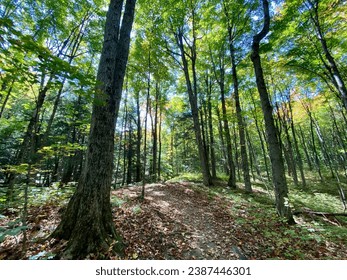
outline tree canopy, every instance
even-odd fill
[[[186,0],[150,1],[138,0],[50,1],[23,1],[3,0],[0,8],[0,211],[20,207],[22,232],[26,229],[31,190],[37,187],[47,189],[77,186],[60,225],[52,236],[70,241],[65,258],[82,257],[112,245],[118,253],[124,254],[124,244],[113,224],[110,197],[111,190],[127,186],[139,186],[142,200],[146,198],[147,185],[194,174],[206,186],[212,189],[225,184],[225,189],[251,196],[259,193],[259,185],[271,196],[275,211],[289,223],[294,223],[295,213],[305,206],[292,199],[297,191],[308,192],[316,182],[327,187],[323,190],[341,202],[341,212],[346,211],[347,161],[347,25],[347,1],[311,0],[241,0]],[[96,209],[108,218],[98,220],[87,211]],[[108,233],[110,239],[105,242],[96,239],[95,235]],[[94,229],[84,241],[81,235],[82,229]],[[82,249],[81,241],[92,245]]]

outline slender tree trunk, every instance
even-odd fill
[[[331,77],[331,80],[335,87],[338,92],[339,92],[341,100],[346,111],[347,109],[347,90],[346,86],[339,69],[331,52],[328,47],[322,28],[319,16],[319,0],[308,0],[307,2],[310,8],[310,16],[316,31],[317,35],[322,47],[325,56],[329,64],[324,63]]]
[[[218,128],[221,144],[222,153],[223,165],[223,171],[226,173],[228,173],[228,163],[227,159],[225,143],[224,138],[223,126],[222,121],[220,114],[220,111],[218,105],[216,108],[216,112],[218,120]]]
[[[124,125],[124,133],[123,152],[123,161],[122,184],[121,184],[122,186],[125,185],[126,179],[127,168],[126,161],[127,147],[129,134],[128,133],[128,123],[129,119],[128,114],[127,97],[125,97],[124,108],[125,108]]]
[[[40,115],[46,96],[46,94],[50,87],[52,79],[53,79],[53,75],[51,75],[46,85],[43,85],[44,81],[44,76],[41,81],[42,86],[40,90],[36,101],[36,105],[34,111],[33,111],[30,119],[20,147],[15,160],[15,165],[19,165],[25,163],[29,160],[29,150],[33,148],[33,155],[37,149],[35,142],[35,133],[39,120]],[[13,200],[13,190],[16,177],[16,173],[11,172],[7,178],[5,185],[7,185],[7,201],[10,202]]]
[[[152,164],[152,174],[154,182],[157,180],[158,156],[158,112],[159,108],[160,92],[159,85],[157,81],[155,91],[155,99],[154,118],[154,123],[152,127],[152,137],[153,141],[152,154],[152,159],[153,157]]]
[[[222,49],[220,54],[219,63],[219,69],[217,69],[211,54],[211,58],[213,65],[215,76],[219,86],[221,98],[222,111],[220,116],[219,109],[217,109],[217,113],[221,122],[220,126],[223,126],[219,129],[222,131],[221,136],[223,142],[223,135],[225,138],[225,145],[226,149],[223,149],[223,153],[225,154],[227,162],[227,172],[229,176],[228,182],[228,186],[233,189],[237,188],[236,187],[236,169],[233,157],[232,142],[230,132],[230,128],[227,116],[227,111],[225,93],[225,74],[224,49]],[[218,75],[217,73],[218,70]]]
[[[286,141],[286,145],[287,147],[285,152],[287,159],[289,173],[292,177],[295,185],[298,186],[299,183],[297,174],[296,163],[294,157],[294,152],[292,142],[289,131],[288,122],[289,121],[290,123],[290,120],[286,114],[287,109],[285,106],[285,108],[282,113],[284,114],[281,117],[280,110],[278,103],[276,103],[278,114],[278,119],[281,124],[281,128],[282,126],[284,131]],[[286,106],[286,104],[282,105]]]
[[[161,180],[161,170],[162,152],[162,109],[161,102],[160,100],[159,119],[158,137],[159,144],[158,153],[158,165],[157,169],[158,179]]]
[[[11,84],[7,91],[7,93],[1,106],[0,113],[0,118],[2,117],[8,101],[11,95],[14,83],[14,79],[13,79]],[[2,89],[3,91],[6,90],[6,85],[3,84],[3,89]]]
[[[321,182],[325,181],[324,180],[321,171],[321,164],[318,153],[316,145],[316,142],[314,134],[314,120],[312,116],[312,114],[309,108],[306,104],[302,103],[309,117],[310,123],[310,132],[311,144],[311,148],[313,152],[314,161],[316,165],[317,169]]]
[[[251,60],[252,60],[254,68],[257,86],[260,97],[265,123],[267,138],[269,146],[270,157],[272,166],[272,175],[275,192],[276,202],[276,208],[279,215],[286,218],[289,223],[295,223],[289,204],[287,183],[286,181],[284,165],[276,128],[273,116],[273,109],[270,103],[269,96],[264,78],[259,51],[260,51],[260,41],[269,33],[270,21],[269,4],[267,0],[262,0],[264,15],[264,26],[260,33],[259,33],[253,37]]]
[[[208,140],[209,142],[207,125],[204,124],[208,124],[206,121],[206,113],[205,106],[206,108],[205,100],[202,100],[199,112],[201,128],[202,140],[203,144],[204,152],[206,155],[207,164],[209,169],[210,169],[209,160],[209,145]]]
[[[300,131],[299,135],[301,140],[302,147],[303,147],[306,158],[307,163],[309,167],[309,170],[312,171],[313,169],[313,167],[311,159],[306,143],[306,139],[302,129],[300,125],[298,126],[299,128],[299,133]]]
[[[120,253],[123,245],[120,238],[116,232],[112,217],[110,198],[113,168],[114,138],[115,125],[120,103],[125,72],[129,52],[130,34],[134,17],[135,6],[136,0],[127,0],[122,17],[123,1],[111,0],[107,14],[103,48],[99,64],[93,109],[89,140],[84,167],[76,192],[70,200],[67,208],[58,227],[52,235],[53,237],[66,239],[70,240],[63,255],[64,258],[82,258],[91,253],[99,254],[113,247]]]
[[[146,108],[145,114],[144,129],[144,136],[143,165],[143,172],[141,196],[139,197],[144,200],[145,194],[146,177],[147,159],[147,127],[148,117],[150,105],[150,99],[151,79],[151,50],[149,47],[148,60],[148,66],[147,83],[147,87]]]
[[[296,161],[298,165],[300,173],[302,185],[304,188],[306,185],[306,181],[305,177],[303,164],[302,157],[300,151],[298,142],[294,125],[294,121],[292,106],[290,98],[290,95],[288,103],[290,116],[289,115],[290,121],[290,128],[292,133],[293,139],[296,155]]]
[[[114,180],[115,182],[113,186],[114,190],[117,186],[119,181],[119,179],[120,168],[121,160],[122,145],[123,139],[124,131],[123,128],[119,135],[118,147],[117,156],[117,161],[115,167],[115,171]],[[122,128],[124,127],[124,123],[122,124]],[[124,120],[122,121],[124,122]]]
[[[131,184],[132,182],[132,170],[133,154],[133,150],[132,131],[132,127],[130,122],[129,124],[129,137],[127,145],[128,146],[127,155],[127,173],[126,180],[127,184]]]
[[[249,165],[246,145],[245,128],[244,119],[243,121],[242,111],[240,103],[239,90],[239,84],[237,72],[237,68],[235,56],[235,50],[231,33],[231,30],[229,30],[229,41],[230,53],[232,65],[232,71],[233,83],[235,103],[238,126],[239,138],[241,150],[241,156],[242,164],[243,176],[245,187],[246,192],[251,193],[252,189],[249,172]]]
[[[236,124],[234,120],[232,122],[232,145],[233,143],[232,149],[234,152],[234,160],[236,171],[237,177],[236,177],[239,182],[241,180],[240,165],[240,159],[238,147],[238,139],[236,129]],[[234,112],[232,112],[233,117],[234,116]]]
[[[203,181],[206,186],[212,185],[211,175],[209,170],[207,157],[203,142],[200,122],[199,119],[199,115],[197,95],[197,83],[195,69],[196,56],[195,49],[195,43],[191,49],[191,64],[193,75],[193,86],[191,81],[189,67],[188,62],[186,56],[186,51],[184,46],[183,31],[181,27],[175,35],[176,36],[177,44],[179,48],[186,82],[189,101],[191,109],[194,127],[195,136],[197,144],[201,168],[202,169]],[[194,43],[195,39],[194,37]]]
[[[141,149],[142,131],[141,122],[140,107],[139,92],[137,92],[136,95],[136,102],[137,122],[137,128],[136,155],[136,182],[140,182],[142,178],[141,173]]]
[[[207,76],[206,81],[206,85],[208,97],[207,103],[208,115],[208,120],[210,141],[210,151],[211,167],[211,171],[212,179],[217,179],[216,164],[215,147],[215,143],[213,129],[212,110],[212,104],[211,100],[212,90],[212,81]]]
[[[267,147],[264,142],[264,138],[263,136],[262,129],[260,128],[258,119],[257,115],[255,111],[256,106],[254,98],[251,92],[250,94],[254,108],[252,111],[258,136],[258,137],[260,141],[262,152],[265,168],[266,173],[268,181],[271,182],[271,179],[268,165],[267,152]]]

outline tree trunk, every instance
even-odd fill
[[[222,111],[220,116],[218,108],[217,113],[221,122],[220,126],[223,126],[219,129],[222,130],[221,137],[222,143],[224,144],[223,136],[225,136],[226,148],[227,149],[223,149],[223,153],[225,154],[227,162],[227,169],[229,177],[228,182],[228,186],[233,189],[237,188],[236,187],[236,169],[235,164],[233,159],[232,140],[231,142],[230,128],[227,116],[226,100],[225,95],[225,75],[224,50],[222,49],[219,60],[220,61],[218,69],[217,68],[213,60],[212,60],[215,76],[219,86],[221,98]],[[217,73],[218,70],[219,75]],[[212,58],[212,53],[211,56]]]
[[[176,35],[175,33],[177,42],[179,48],[186,82],[189,101],[191,109],[194,127],[195,136],[197,144],[201,168],[202,169],[203,181],[206,186],[212,185],[211,177],[208,165],[207,157],[202,138],[201,128],[199,119],[199,115],[197,95],[197,83],[195,69],[196,56],[195,49],[195,42],[194,45],[191,49],[192,54],[191,57],[191,64],[193,75],[193,87],[191,80],[189,70],[188,62],[186,56],[185,48],[184,46],[183,31],[180,27]]]
[[[240,103],[239,90],[239,83],[237,73],[235,54],[235,49],[233,43],[231,34],[231,30],[229,30],[229,41],[230,53],[232,65],[232,72],[234,92],[235,103],[238,126],[239,138],[241,150],[241,154],[242,166],[243,176],[245,187],[246,192],[251,193],[252,189],[249,172],[249,165],[246,145],[245,128],[244,119],[243,121],[242,111]]]
[[[127,171],[126,182],[127,184],[131,184],[132,182],[132,170],[133,154],[133,150],[132,129],[131,122],[129,122],[129,137],[127,145]]]
[[[328,47],[321,25],[319,14],[319,0],[315,0],[311,1],[307,1],[311,9],[310,12],[310,16],[317,33],[318,39],[320,42],[325,56],[329,64],[324,63],[331,77],[331,80],[339,94],[343,105],[346,111],[347,109],[347,89],[339,69],[331,52]]]
[[[294,145],[296,154],[296,162],[298,165],[300,173],[302,185],[304,188],[306,185],[306,181],[304,171],[303,163],[296,134],[294,123],[293,112],[290,96],[289,95],[289,99],[288,104],[290,116],[289,115],[290,122],[290,126],[293,138]]]
[[[158,151],[158,158],[157,175],[159,180],[161,180],[161,170],[162,152],[162,117],[161,99],[160,101],[159,116],[159,120],[158,137],[159,144]]]
[[[208,98],[207,102],[208,116],[209,135],[210,147],[211,170],[212,179],[216,179],[217,177],[216,166],[215,147],[215,143],[213,130],[212,113],[212,105],[211,101],[212,89],[212,82],[211,80],[208,76],[206,79],[206,83]]]
[[[291,138],[290,136],[288,124],[291,120],[287,114],[286,113],[287,111],[286,104],[282,105],[286,107],[282,111],[283,115],[281,117],[280,110],[278,103],[276,101],[276,105],[278,114],[278,119],[282,126],[285,134],[286,144],[286,150],[285,152],[286,154],[289,173],[292,177],[295,185],[298,186],[298,178],[297,174],[296,163],[294,155],[294,151]]]
[[[152,137],[153,141],[152,154],[152,171],[153,181],[155,182],[157,179],[158,171],[157,173],[158,163],[158,112],[159,108],[160,92],[159,85],[157,81],[155,91],[155,99],[154,118],[154,123],[152,127]]]
[[[216,112],[218,120],[218,129],[220,138],[222,153],[223,167],[223,171],[226,173],[230,172],[229,171],[228,162],[226,153],[226,149],[225,145],[223,127],[222,120],[220,115],[220,111],[217,105],[216,110]]]
[[[141,179],[141,143],[142,135],[141,120],[140,107],[139,92],[138,92],[134,95],[136,95],[136,102],[137,122],[137,126],[136,145],[136,177],[135,181],[140,183]]]
[[[263,135],[262,130],[259,125],[259,123],[255,109],[256,107],[255,101],[252,93],[250,93],[250,97],[251,97],[254,108],[252,111],[258,136],[260,141],[262,152],[265,168],[266,173],[268,181],[271,182],[271,179],[268,165],[267,152],[267,147],[264,142],[265,141]]]
[[[149,47],[148,60],[148,64],[147,85],[146,107],[144,125],[144,138],[143,159],[143,164],[142,168],[143,172],[142,177],[142,182],[141,199],[144,199],[145,193],[146,176],[147,160],[147,129],[148,117],[150,105],[150,98],[151,78],[151,50]]]
[[[304,150],[305,155],[307,163],[309,167],[309,170],[312,171],[313,169],[311,158],[309,154],[309,152],[306,144],[305,137],[305,136],[302,129],[300,125],[298,125],[300,134],[299,135],[301,140],[302,146]]]
[[[70,200],[67,208],[58,227],[52,235],[53,237],[67,239],[69,240],[66,250],[63,255],[64,258],[80,259],[91,253],[96,253],[101,258],[100,252],[105,252],[111,247],[115,248],[118,252],[122,252],[122,242],[116,233],[112,217],[110,198],[110,192],[112,179],[113,165],[115,123],[118,112],[129,51],[130,37],[134,15],[136,0],[127,0],[125,6],[123,17],[122,18],[123,0],[111,0],[107,14],[103,48],[101,55],[98,71],[89,140],[83,171],[76,192]]]
[[[13,79],[11,84],[7,91],[6,95],[2,104],[0,111],[0,118],[2,117],[8,101],[11,95],[13,87],[15,80]],[[4,82],[2,86],[2,89],[3,91],[6,90],[7,84],[6,86],[6,82]],[[2,97],[0,100],[2,101]]]
[[[260,96],[261,102],[265,123],[267,138],[269,146],[270,157],[272,166],[272,175],[275,192],[276,202],[276,208],[279,215],[286,218],[289,223],[295,223],[289,204],[287,183],[286,181],[284,165],[281,148],[279,144],[277,132],[274,121],[273,114],[273,109],[270,103],[269,97],[261,64],[261,61],[259,52],[261,40],[268,34],[270,25],[269,4],[267,0],[262,0],[264,15],[264,26],[260,33],[259,33],[253,37],[252,50],[251,59],[253,63],[258,91]]]

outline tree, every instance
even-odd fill
[[[330,76],[332,82],[339,94],[344,107],[347,111],[347,89],[344,81],[337,64],[329,47],[327,43],[325,31],[323,30],[321,22],[319,4],[325,1],[315,0],[308,0],[304,2],[308,8],[311,21],[312,22],[318,39],[320,43],[327,62],[322,59],[325,66]],[[324,8],[326,9],[329,7],[325,6]],[[330,6],[330,0],[329,3]]]
[[[191,38],[186,34],[187,24],[184,19],[180,22],[178,26],[171,26],[173,32],[175,37],[176,44],[179,50],[179,54],[184,75],[189,99],[194,127],[195,136],[197,145],[204,184],[208,186],[212,185],[212,181],[208,161],[208,155],[203,142],[203,135],[201,129],[201,125],[199,117],[198,94],[198,86],[196,66],[197,60],[197,26],[198,16],[196,10],[200,3],[192,0],[187,3],[187,11],[181,10],[183,13],[187,12],[187,17],[190,17],[191,28],[189,27],[191,34]],[[180,15],[184,17],[186,15]]]
[[[260,42],[268,34],[270,27],[270,21],[269,2],[266,0],[262,0],[264,16],[264,21],[262,30],[253,37],[251,59],[253,63],[257,86],[260,97],[263,114],[264,116],[266,132],[267,137],[272,168],[272,177],[275,191],[276,203],[276,208],[279,215],[287,219],[289,223],[295,223],[289,204],[288,193],[288,189],[285,175],[285,171],[282,153],[274,120],[273,113],[273,109],[270,102],[262,68],[260,54]]]
[[[227,20],[227,25],[229,44],[230,55],[232,68],[232,72],[233,84],[236,112],[239,133],[241,152],[242,165],[243,175],[245,187],[246,192],[252,192],[252,188],[250,179],[248,158],[246,146],[245,123],[243,118],[241,106],[240,102],[239,85],[239,80],[237,70],[236,54],[235,46],[235,42],[245,29],[246,23],[249,20],[245,14],[246,9],[246,3],[242,3],[238,2],[232,4],[236,5],[233,8],[240,11],[237,15],[230,16],[227,5],[223,0],[224,12],[225,16]]]
[[[88,254],[107,250],[113,246],[119,253],[122,249],[122,242],[114,227],[110,202],[110,192],[113,169],[114,142],[115,122],[117,118],[120,103],[125,72],[129,53],[130,35],[134,18],[136,0],[127,0],[124,7],[124,0],[111,0],[106,18],[103,48],[98,69],[88,147],[83,170],[77,189],[70,201],[58,227],[51,236],[69,240],[67,248],[63,255],[64,258],[82,258]]]

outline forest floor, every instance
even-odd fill
[[[181,181],[171,182],[146,185],[144,200],[139,200],[141,186],[129,186],[112,191],[112,206],[116,228],[126,244],[125,255],[121,259],[287,259],[347,259],[347,236],[346,219],[334,217],[317,217],[310,215],[295,216],[297,225],[290,226],[276,216],[271,200],[263,190],[259,188],[250,196],[245,194],[240,190],[236,191],[220,188],[207,188],[197,183]],[[29,207],[27,238],[27,245],[23,255],[23,232],[7,236],[0,245],[0,259],[52,259],[66,246],[66,242],[56,242],[56,240],[47,238],[60,221],[62,203],[54,200],[50,200],[43,204]],[[18,224],[18,212],[13,209],[1,213],[0,228]],[[119,259],[119,256],[110,255],[106,258]],[[97,257],[92,255],[87,258],[94,259]]]

